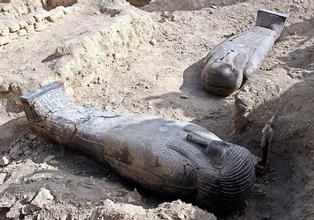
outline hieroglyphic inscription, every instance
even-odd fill
[[[47,116],[47,114],[55,112],[61,109],[66,105],[70,103],[70,101],[68,97],[61,88],[59,88],[50,91],[38,97],[34,100],[34,107],[38,113],[38,114],[43,116]]]

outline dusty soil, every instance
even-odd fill
[[[0,17],[0,153],[11,157],[10,164],[0,169],[0,218],[55,219],[215,219],[209,212],[179,201],[168,203],[175,199],[148,192],[127,181],[116,176],[108,167],[98,164],[78,153],[38,137],[29,130],[18,98],[20,94],[57,79],[64,81],[71,98],[82,105],[97,106],[108,110],[147,113],[185,121],[191,121],[207,128],[226,140],[231,141],[248,148],[253,153],[258,154],[262,128],[271,116],[277,113],[274,125],[274,138],[271,149],[270,170],[256,181],[253,190],[244,207],[227,216],[217,216],[222,219],[313,219],[314,180],[313,176],[314,138],[313,118],[314,112],[314,16],[314,5],[311,0],[261,1],[156,0],[138,9],[123,1],[94,1],[82,0],[72,5],[71,1],[56,1],[49,4],[34,0],[0,1],[1,12]],[[204,65],[204,58],[213,46],[230,36],[247,30],[254,25],[256,13],[260,7],[290,13],[289,19],[283,34],[264,63],[259,73],[248,80],[241,90],[226,98],[216,97],[205,92],[200,86],[199,75]],[[32,204],[42,188],[48,189],[47,198],[40,204]],[[67,8],[56,7],[59,3]],[[38,19],[30,19],[34,14]]]

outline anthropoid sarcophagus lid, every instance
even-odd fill
[[[257,20],[255,26],[246,32],[231,37],[213,48],[207,56],[206,60],[206,64],[201,74],[201,83],[206,90],[211,93],[222,96],[228,96],[236,90],[240,88],[247,79],[258,71],[263,61],[266,57],[268,53],[272,48],[276,40],[278,39],[282,32],[288,15],[267,10],[262,9],[257,12]]]
[[[242,204],[250,191],[255,179],[255,169],[256,159],[248,150],[240,146],[226,142],[207,130],[195,124],[165,119],[159,117],[141,114],[121,113],[110,112],[95,108],[85,107],[72,103],[66,94],[62,82],[54,82],[20,97],[31,127],[36,133],[66,146],[74,150],[79,151],[101,162],[109,165],[121,176],[131,180],[145,188],[184,199],[194,200],[198,206],[206,208],[212,211],[230,211]]]

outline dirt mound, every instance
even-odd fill
[[[167,219],[175,219],[179,220],[184,219],[188,219],[192,220],[203,219],[213,220],[217,219],[212,215],[200,209],[189,204],[185,204],[179,200],[169,203],[160,204],[157,208],[153,209],[146,209],[146,210],[141,207],[127,204],[115,204],[110,200],[106,202],[105,206],[96,208],[91,215],[91,219],[120,219],[127,220],[136,218],[137,219],[149,220],[152,219],[156,220]]]

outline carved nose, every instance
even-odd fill
[[[209,92],[218,95],[223,96],[227,96],[229,95],[239,88],[240,88],[242,81],[242,74],[239,74],[231,65],[218,61],[214,62],[206,65],[201,74],[201,82],[205,89]]]

